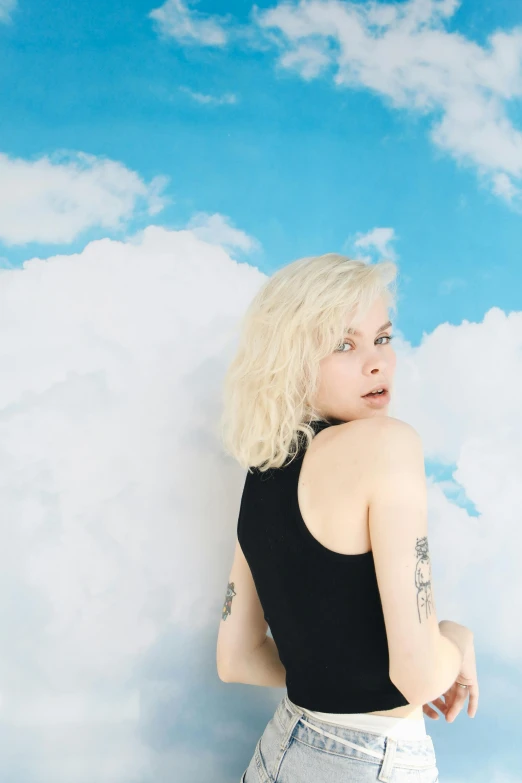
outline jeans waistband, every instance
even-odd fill
[[[309,710],[293,703],[298,709],[302,710],[311,717],[332,725],[351,728],[361,731],[370,731],[397,738],[416,740],[424,738],[427,734],[424,717],[412,719],[402,717],[375,715],[371,713],[359,713],[338,715],[330,713],[325,713]]]
[[[364,729],[356,729],[327,723],[309,715],[291,701],[286,694],[277,707],[275,714],[285,741],[289,741],[290,737],[314,747],[340,755],[344,755],[368,761],[370,757],[381,764],[378,780],[388,782],[394,767],[422,770],[433,767],[436,762],[433,741],[428,734],[421,739],[414,740],[402,738],[396,738]]]

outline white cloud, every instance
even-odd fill
[[[507,201],[512,201],[515,196],[519,196],[521,192],[520,189],[516,187],[508,176],[504,173],[500,173],[493,176],[493,191],[496,195],[500,195]]]
[[[357,239],[353,242],[355,248],[373,248],[378,255],[380,260],[385,258],[393,261],[397,261],[397,254],[390,245],[391,242],[397,239],[393,228],[376,227],[366,234],[358,235]]]
[[[204,46],[224,46],[227,42],[227,34],[225,26],[228,17],[220,17],[216,15],[205,14],[191,9],[181,0],[166,0],[165,4],[149,12],[149,17],[156,21],[159,29],[166,36],[174,38],[183,44],[192,44]]]
[[[146,770],[155,769],[156,779],[171,779],[181,762],[188,781],[211,774],[216,783],[229,780],[215,762],[221,721],[208,721],[205,754],[191,753],[189,735],[199,748],[202,715],[222,714],[223,690],[214,668],[220,602],[231,562],[244,471],[223,456],[216,427],[223,375],[233,352],[238,321],[266,277],[251,265],[234,261],[218,242],[250,251],[259,244],[222,216],[199,214],[190,228],[173,232],[153,225],[124,242],[107,239],[92,242],[79,254],[29,259],[21,269],[0,271],[0,467],[1,483],[0,614],[5,628],[0,659],[0,713],[3,729],[19,743],[0,759],[0,778],[16,782],[8,761],[22,754],[31,768],[30,782],[109,783],[148,780]],[[517,392],[522,374],[522,313],[490,309],[481,323],[441,324],[415,348],[397,335],[398,365],[390,414],[409,421],[421,432],[427,457],[457,466],[452,482],[478,509],[478,517],[454,504],[452,485],[429,483],[430,539],[438,616],[468,623],[475,632],[477,650],[519,668],[522,655],[522,628],[512,620],[522,613],[522,595],[518,553],[522,535],[518,510],[522,504],[522,423]],[[392,229],[369,232],[375,246],[385,247]],[[495,703],[507,719],[516,717],[517,704]]]
[[[242,230],[233,228],[229,223],[228,218],[219,214],[209,215],[203,212],[198,212],[192,216],[187,226],[198,238],[206,242],[222,246],[226,248],[237,248],[243,251],[251,253],[261,249],[260,243]]]
[[[147,215],[157,214],[169,200],[160,194],[168,180],[163,176],[157,176],[147,185],[136,172],[128,169],[121,163],[81,152],[61,152],[30,161],[0,153],[0,239],[7,245],[23,245],[29,242],[52,243],[70,243],[86,230],[95,227],[120,231],[130,219],[136,217],[140,203],[142,212]]]
[[[215,96],[194,91],[185,86],[180,86],[179,89],[185,92],[197,102],[202,104],[219,105],[237,104],[237,96],[232,93],[226,93],[221,96]]]
[[[0,23],[9,23],[11,20],[11,15],[17,6],[19,0],[0,0]]]
[[[522,96],[522,28],[495,32],[489,38],[487,45],[482,46],[458,32],[448,32],[443,25],[461,4],[454,0],[412,0],[395,4],[339,2],[335,0],[303,0],[299,3],[285,2],[267,10],[254,7],[253,17],[257,23],[280,48],[279,67],[295,69],[305,80],[316,77],[329,67],[335,70],[333,81],[340,87],[369,89],[382,96],[395,108],[432,115],[431,137],[434,143],[462,163],[475,166],[481,178],[485,178],[495,194],[518,208],[521,202],[514,197],[521,195],[512,180],[522,179],[522,132],[514,127],[507,114],[508,102]]]
[[[234,326],[263,277],[254,267],[232,261],[220,246],[202,241],[191,230],[171,231],[151,226],[125,243],[106,239],[89,243],[82,253],[27,260],[22,269],[0,271],[0,452],[1,484],[0,612],[4,630],[0,660],[0,715],[4,731],[29,729],[23,753],[31,762],[31,783],[62,779],[68,783],[145,780],[139,773],[153,751],[143,742],[149,708],[143,700],[155,680],[159,691],[179,687],[178,705],[193,697],[187,689],[188,661],[168,640],[169,627],[188,644],[201,644],[201,631],[217,629],[219,611],[209,608],[222,594],[242,473],[226,465],[211,433],[219,412],[219,382]],[[231,244],[254,247],[243,232],[228,229]],[[4,753],[0,763],[0,778],[17,782]],[[227,221],[207,220],[208,231],[227,234]],[[221,684],[214,670],[206,674],[217,690]],[[35,730],[46,749],[29,740]],[[194,671],[192,689],[203,674]],[[101,762],[110,746],[110,764]],[[182,720],[189,726],[188,705]],[[69,742],[65,759],[62,741]]]
[[[522,467],[522,424],[516,392],[522,377],[522,312],[505,313],[495,306],[486,313],[481,323],[441,324],[430,334],[426,334],[416,350],[396,339],[398,358],[395,397],[390,414],[409,421],[421,433],[427,457],[456,467],[453,476],[455,484],[476,509],[478,517],[450,502],[441,485],[434,482],[430,488],[430,548],[433,554],[436,604],[440,619],[450,618],[468,625],[475,631],[477,648],[482,654],[495,656],[518,665],[522,655],[522,628],[512,620],[522,612],[522,588],[518,557],[522,539],[519,509],[522,504],[522,487],[519,478]]]

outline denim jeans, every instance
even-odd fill
[[[439,779],[433,742],[429,734],[420,740],[396,739],[381,734],[340,726],[319,720],[298,709],[285,694],[255,747],[251,760],[239,783],[365,783],[381,781],[385,783],[438,783]]]

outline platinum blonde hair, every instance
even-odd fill
[[[283,466],[288,458],[296,455],[304,436],[307,449],[315,434],[309,421],[328,421],[311,406],[320,381],[320,361],[334,351],[344,340],[346,326],[356,327],[378,297],[383,296],[388,310],[396,311],[396,265],[389,260],[371,264],[334,253],[327,254],[302,258],[286,265],[270,276],[255,296],[241,321],[237,351],[226,372],[223,384],[223,412],[220,422],[221,439],[225,450],[245,469],[256,468],[262,472]]]

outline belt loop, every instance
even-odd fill
[[[288,748],[295,728],[304,713],[292,710],[286,728],[282,730],[280,746],[275,759],[274,764],[273,780],[276,780],[279,774],[279,769]],[[255,751],[257,767],[259,772],[263,767],[259,746],[260,740],[259,741]]]
[[[385,740],[386,745],[384,759],[378,776],[378,780],[385,781],[389,781],[392,773],[397,745],[397,740],[393,737],[387,736]]]
[[[279,706],[284,713],[286,722],[288,721],[286,728],[282,733],[280,748],[281,753],[285,752],[290,741],[295,728],[298,723],[304,715],[304,712],[291,702],[289,700],[286,692]]]
[[[292,734],[297,724],[302,717],[304,712],[296,712],[292,710],[293,713],[289,720],[288,724],[285,731],[283,733],[281,741],[280,750],[284,752],[289,744]]]

